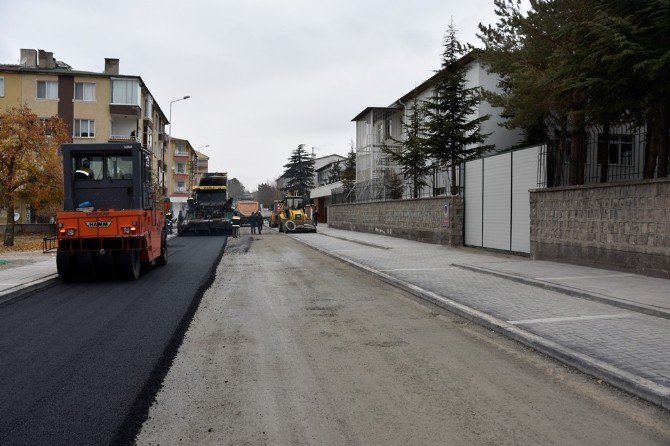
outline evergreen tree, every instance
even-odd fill
[[[344,168],[342,172],[341,178],[343,183],[343,191],[345,196],[351,202],[351,195],[353,191],[355,186],[356,176],[356,153],[355,153],[353,141],[352,140],[350,150],[344,163]]]
[[[295,191],[307,200],[310,189],[314,187],[314,160],[308,153],[304,147],[304,144],[300,144],[297,148],[292,151],[287,164],[284,165],[285,171],[283,176],[287,179],[287,183],[285,191]]]
[[[412,188],[412,196],[417,199],[420,194],[421,188],[428,185],[426,178],[433,166],[428,162],[428,158],[426,148],[426,139],[423,135],[418,101],[415,97],[410,113],[408,122],[403,119],[402,123],[405,135],[404,140],[398,140],[391,138],[398,146],[394,146],[382,145],[382,151],[390,156],[391,160],[400,167],[403,177],[411,180]]]
[[[644,0],[633,2],[622,0],[558,0],[532,1],[528,13],[522,12],[518,0],[494,0],[499,21],[494,27],[480,25],[480,38],[486,47],[479,55],[501,78],[502,95],[488,93],[487,97],[493,105],[503,107],[508,127],[553,129],[559,141],[555,166],[555,185],[562,169],[564,152],[570,156],[570,184],[583,184],[586,158],[586,127],[602,125],[604,135],[598,158],[601,168],[601,181],[607,181],[607,153],[610,128],[622,123],[642,124],[646,121],[649,136],[645,148],[645,177],[666,175],[668,168],[668,97],[670,93],[670,50],[670,3],[665,0]]]
[[[386,195],[384,198],[391,199],[401,199],[405,188],[404,180],[403,175],[399,174],[392,169],[385,172],[384,179],[384,184]]]
[[[582,54],[589,54],[591,58],[579,60],[577,65],[589,75],[590,101],[606,112],[615,116],[614,123],[625,121],[641,124],[646,123],[648,136],[645,146],[644,178],[668,176],[669,141],[668,136],[670,93],[670,38],[670,3],[666,0],[641,0],[634,2],[619,0],[610,0],[602,2],[592,1],[590,19],[582,25],[589,30],[589,39],[584,40],[578,48]],[[593,61],[593,65],[584,67],[587,60]],[[604,120],[612,118],[607,113]]]
[[[423,101],[422,110],[426,117],[425,129],[427,154],[433,158],[437,164],[450,168],[451,174],[451,195],[459,193],[456,187],[456,166],[460,163],[478,156],[483,152],[494,147],[490,145],[482,145],[488,135],[481,134],[481,124],[490,117],[486,115],[473,119],[469,118],[474,114],[481,99],[480,91],[477,87],[467,88],[467,68],[458,62],[465,49],[457,39],[453,19],[445,35],[441,69],[436,73],[433,96],[429,100]]]
[[[331,165],[331,167],[328,172],[328,184],[333,183],[339,181],[340,181],[342,173],[342,169],[340,165],[340,161],[339,160],[337,161]]]

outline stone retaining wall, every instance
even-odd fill
[[[328,225],[333,228],[375,233],[425,242],[457,246],[463,246],[463,199],[458,196],[396,200],[377,202],[368,202],[330,205],[328,212]],[[445,219],[445,208],[448,213]]]
[[[530,190],[531,221],[531,255],[536,259],[554,260],[591,266],[629,271],[659,277],[670,278],[670,178],[636,182],[626,182]]]

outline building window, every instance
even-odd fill
[[[75,90],[74,99],[82,101],[95,101],[96,97],[95,93],[95,89],[96,83],[75,83]]]
[[[137,80],[131,79],[112,79],[112,104],[135,105],[139,105],[139,84]]]
[[[58,81],[37,81],[37,99],[58,100]]]
[[[186,156],[187,154],[187,152],[184,145],[182,144],[176,144],[175,147],[175,155],[178,156]]]
[[[382,143],[384,140],[384,123],[381,121],[377,123],[377,127],[376,131],[377,135],[376,134],[377,143]]]
[[[177,181],[177,191],[180,192],[186,192],[186,186],[185,181]]]
[[[182,162],[178,162],[177,164],[176,162],[176,172],[179,174],[185,174],[186,172],[186,164]]]
[[[4,77],[0,77],[0,97],[4,97]]]
[[[74,132],[73,136],[77,138],[95,138],[95,121],[86,119],[74,119]]]
[[[147,95],[145,99],[145,103],[144,116],[149,119],[153,120],[153,99],[151,96]]]
[[[632,166],[632,136],[623,134],[610,134],[608,148],[608,163],[611,165]],[[603,142],[604,135],[599,133],[599,143]]]

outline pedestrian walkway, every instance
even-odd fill
[[[3,265],[0,265],[0,303],[4,302],[17,296],[22,295],[31,291],[45,287],[58,282],[55,257],[55,253],[17,252],[0,254],[0,260],[4,260]]]
[[[514,255],[493,253],[477,249],[448,247],[372,234],[338,230],[319,225],[318,234],[291,234],[294,238],[318,250],[352,264],[410,292],[497,331],[663,407],[670,408],[670,280],[553,262],[536,261]]]

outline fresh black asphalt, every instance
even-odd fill
[[[174,357],[203,294],[213,280],[216,267],[225,249],[226,237],[214,236],[205,237],[191,236],[171,239],[169,261],[166,267],[152,267],[134,282],[117,281],[60,284],[0,306],[0,445],[26,444],[35,445],[130,444],[145,418],[151,403]]]

